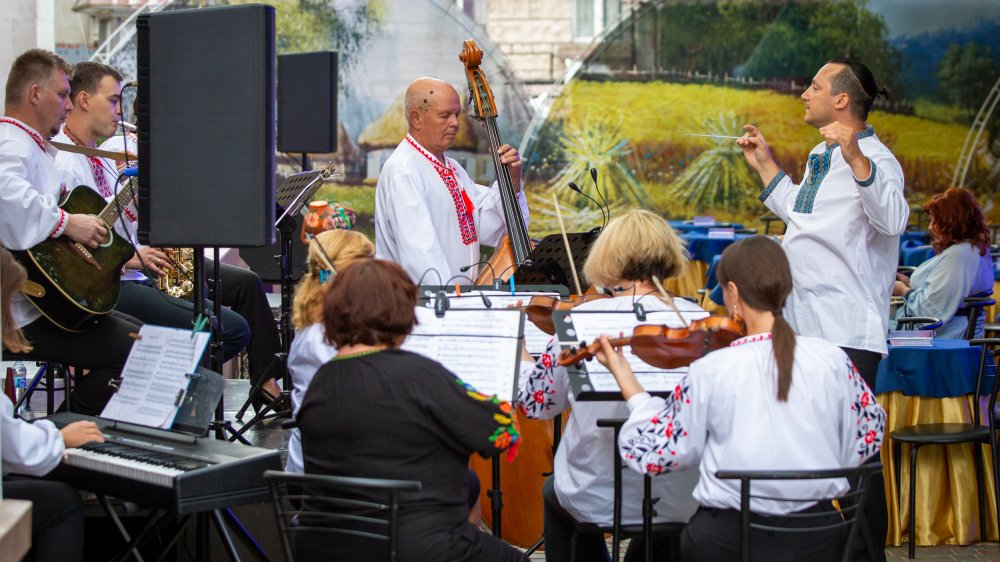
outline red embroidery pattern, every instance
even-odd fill
[[[730,343],[728,347],[735,347],[744,344],[757,342],[762,341],[766,341],[772,339],[772,334],[770,332],[766,333],[758,334],[738,339]]]
[[[415,150],[427,159],[432,165],[451,195],[456,211],[463,243],[467,246],[478,241],[477,234],[473,215],[474,207],[464,188],[459,185],[454,166],[447,163],[443,164],[428,153],[407,134],[406,142]]]
[[[59,209],[59,220],[56,226],[49,236],[55,238],[62,234],[66,220],[67,214],[61,209]]]
[[[21,123],[13,119],[4,117],[5,118],[0,118],[0,122],[13,125],[19,128],[29,135],[43,152],[46,152],[45,147],[45,143],[41,136],[37,133]]]
[[[109,186],[104,172],[103,165],[99,158],[91,156],[85,156],[90,166],[92,175],[95,181],[97,190],[104,198],[111,198],[114,194]],[[64,131],[69,138],[78,146],[83,146],[83,143],[80,142],[68,127],[64,126]]]

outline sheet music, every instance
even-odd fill
[[[140,338],[133,345],[123,370],[121,387],[111,398],[100,417],[149,427],[170,428],[189,381],[187,374],[195,372],[210,338],[210,333],[156,326],[146,324],[139,331]]]
[[[492,308],[509,308],[516,307],[520,301],[522,306],[527,304],[533,296],[547,296],[560,299],[559,293],[537,292],[518,292],[512,295],[508,292],[500,291],[481,291],[477,290],[463,293],[459,296],[448,294],[450,309],[485,308],[484,295]],[[542,331],[530,321],[525,321],[523,335],[526,347],[529,353],[536,356],[543,353],[552,336]],[[434,308],[434,294],[430,293],[430,298],[426,304],[427,308]]]
[[[442,318],[435,317],[434,310],[419,305],[416,310],[418,324],[401,347],[406,350],[432,358],[483,394],[497,396],[502,400],[512,400],[515,392],[517,362],[520,352],[520,328],[524,312],[513,309],[502,309],[479,310],[466,309],[448,310]]]
[[[579,312],[570,314],[577,339],[576,344],[582,341],[593,343],[598,336],[618,337],[622,333],[630,335],[634,327],[640,324],[654,324],[681,327],[680,320],[674,311],[661,311],[647,312],[645,321],[639,321],[633,311],[612,313],[600,312],[591,313]],[[649,365],[633,354],[629,347],[623,347],[622,351],[641,385],[648,391],[663,391],[673,389],[686,373],[688,368],[664,370]],[[618,392],[619,387],[612,374],[596,360],[584,362],[594,390]],[[707,317],[708,313],[701,311],[682,311],[682,315],[688,322]]]

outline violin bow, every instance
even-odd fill
[[[552,196],[559,225],[569,261],[574,282],[577,293],[575,294],[582,294],[581,288],[570,245],[568,240],[568,236],[564,224],[558,199],[555,193],[553,191]]]
[[[685,327],[689,327],[690,323],[685,319],[680,311],[677,307],[673,299],[663,286],[659,278],[656,275],[652,276],[652,281],[660,293],[663,299],[672,309],[677,315]]]

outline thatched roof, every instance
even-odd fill
[[[403,109],[403,97],[401,94],[379,118],[370,123],[361,133],[358,138],[358,143],[361,149],[367,152],[378,148],[395,148],[405,137],[407,133],[407,126]],[[478,134],[481,129],[481,123],[469,118],[464,110],[460,117],[459,131],[455,139],[452,150],[464,150],[474,152],[478,150]]]

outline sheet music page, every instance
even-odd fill
[[[547,296],[560,299],[559,293],[535,292],[519,292],[512,296],[509,292],[499,291],[480,291],[464,292],[458,297],[449,293],[449,307],[453,309],[484,308],[486,304],[483,299],[484,294],[491,308],[509,308],[517,306],[519,302],[523,305],[527,304],[533,296]],[[525,344],[529,353],[536,356],[542,354],[552,337],[541,330],[531,322],[526,320],[524,324],[524,334]],[[426,304],[429,309],[433,307],[434,299],[432,298]]]
[[[591,313],[579,312],[570,314],[579,341],[594,342],[598,336],[618,337],[620,333],[630,335],[634,327],[640,324],[657,324],[678,327],[682,324],[674,311],[663,311],[647,312],[645,321],[639,321],[634,313],[630,311],[618,313]],[[672,370],[663,370],[649,365],[633,354],[629,347],[624,347],[622,351],[641,385],[648,391],[661,391],[672,390],[687,372],[687,368]],[[612,374],[596,360],[584,362],[592,385],[596,391],[618,391],[619,387]],[[709,316],[707,312],[681,311],[688,322]]]
[[[121,387],[111,398],[100,417],[149,427],[168,428],[172,423],[178,407],[189,382],[187,374],[195,371],[210,338],[210,333],[148,325],[141,326],[139,333],[141,338],[134,343],[123,370]]]
[[[417,310],[418,325],[403,344],[402,349],[432,358],[483,394],[497,396],[502,400],[512,400],[515,390],[516,374],[515,370],[520,352],[519,326],[524,312],[505,308],[485,310],[460,309],[448,310],[442,318],[437,318],[432,310],[418,305]]]

